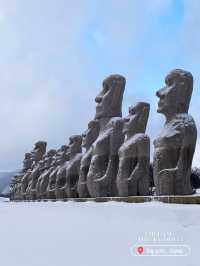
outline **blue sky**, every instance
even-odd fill
[[[148,101],[151,105],[151,111],[147,131],[153,142],[164,122],[164,117],[156,113],[157,101],[155,94],[156,90],[164,85],[164,78],[169,71],[174,68],[181,68],[191,71],[195,77],[194,90],[190,110],[198,126],[200,121],[199,107],[200,99],[199,83],[200,67],[200,35],[199,31],[200,19],[200,0],[76,0],[72,1],[62,0],[0,0],[0,28],[1,36],[0,47],[1,51],[0,66],[1,95],[0,116],[1,125],[0,154],[0,170],[7,170],[19,168],[23,159],[24,153],[32,149],[33,143],[40,139],[48,141],[48,148],[57,148],[68,141],[69,136],[73,134],[81,134],[86,128],[89,121],[95,116],[95,104],[94,99],[100,90],[102,81],[106,76],[115,73],[123,74],[127,80],[123,104],[123,115],[127,114],[128,107],[138,101]],[[198,142],[193,165],[199,165],[200,158],[199,153],[200,146]]]

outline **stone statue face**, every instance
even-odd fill
[[[32,162],[32,157],[31,153],[26,153],[25,156],[23,163],[23,169],[26,170],[30,168],[31,168]]]
[[[86,148],[91,146],[94,141],[95,141],[98,136],[100,128],[99,126],[99,122],[97,120],[93,120],[88,124],[88,128],[82,135],[82,147],[85,147]]]
[[[81,152],[82,137],[79,135],[74,135],[76,136],[71,136],[69,140],[70,140],[69,145],[69,152],[70,156]]]
[[[166,85],[161,89],[156,92],[156,94],[159,98],[158,107],[157,112],[162,113],[166,116],[175,115],[173,114],[182,113],[187,113],[188,111],[190,101],[193,87],[193,79],[192,74],[183,70],[178,69],[172,71],[167,75],[165,79],[165,83]]]
[[[102,90],[95,100],[97,104],[96,107],[96,114],[95,119],[110,117],[120,117],[121,115],[121,108],[124,90],[125,88],[125,78],[119,75],[111,75],[103,81],[103,86]]]
[[[129,115],[126,117],[124,119],[123,133],[126,134],[129,132],[137,133],[138,132],[143,133],[145,132],[149,114],[150,106],[148,103],[142,102],[140,102],[135,105],[131,107],[129,107]]]
[[[59,165],[63,163],[68,160],[69,160],[69,146],[65,145],[64,145],[57,151],[56,158],[56,163]]]
[[[35,146],[33,151],[32,152],[33,160],[37,162],[42,159],[42,158],[46,151],[46,147],[47,143],[43,141],[37,141],[39,142],[35,143]]]

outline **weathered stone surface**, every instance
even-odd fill
[[[37,197],[37,191],[36,187],[38,180],[39,176],[41,175],[45,168],[45,155],[44,158],[37,163],[34,167],[31,173],[28,178],[28,185],[25,194],[25,198],[28,199],[36,199]]]
[[[23,199],[30,198],[31,196],[31,184],[35,182],[39,176],[41,168],[43,167],[43,163],[42,159],[45,153],[46,153],[46,149],[47,143],[43,141],[39,141],[35,143],[33,151],[31,153],[30,159],[32,162],[31,166],[25,173],[22,178],[21,187],[21,196]]]
[[[33,162],[32,153],[25,153],[25,156],[23,162],[23,166],[22,170],[17,173],[13,178],[11,182],[10,188],[11,192],[10,194],[11,199],[19,199],[21,198],[22,186],[22,181],[23,177],[28,170],[31,169]]]
[[[196,167],[192,169],[191,174],[191,184],[192,188],[196,189],[199,188],[200,188],[200,169]]]
[[[46,198],[47,187],[49,182],[49,176],[52,171],[54,168],[55,164],[55,160],[56,150],[52,149],[48,151],[44,158],[44,168],[43,168],[41,173],[37,181],[37,182],[32,189],[36,191],[36,198]]]
[[[99,120],[100,128],[100,132],[97,140],[93,143],[92,148],[92,157],[90,166],[87,178],[87,184],[89,193],[91,197],[96,197],[117,196],[116,178],[118,167],[118,150],[123,142],[123,121],[121,117],[122,113],[121,110],[123,95],[125,87],[125,77],[118,75],[111,75],[103,81],[103,87],[101,93],[97,96],[95,100],[97,104],[96,107],[96,114],[95,118]]]
[[[149,195],[150,179],[149,166],[150,168],[150,142],[149,138],[145,133],[147,123],[149,114],[150,106],[148,103],[140,102],[134,106],[129,108],[129,114],[124,120],[123,132],[125,136],[125,140],[123,144],[119,150],[119,168],[117,178],[117,184],[118,192],[119,196],[123,197],[132,196],[145,196]]]
[[[99,134],[99,124],[98,120],[92,120],[88,125],[88,129],[82,135],[82,147],[85,148],[85,152],[81,160],[80,168],[80,172],[79,177],[77,190],[79,195],[81,198],[89,197],[89,194],[87,186],[87,177],[91,161],[92,155],[92,145],[93,143],[97,138]]]
[[[46,149],[47,143],[43,141],[39,141],[35,143],[35,146],[32,152],[32,157],[35,165],[36,164],[39,162],[39,161],[43,159],[43,155],[46,153]]]
[[[188,110],[193,88],[193,78],[191,73],[180,69],[177,69],[170,72],[165,79],[166,86],[155,93],[159,97],[158,112],[164,114],[166,118],[165,124],[159,136],[154,142],[155,151],[154,154],[154,179],[157,195],[183,195],[192,194],[192,190],[190,182],[191,166],[196,143],[197,131],[193,118],[188,114]]]
[[[69,147],[66,145],[62,145],[60,149],[58,149],[56,154],[55,165],[49,176],[49,182],[47,188],[47,198],[51,199],[55,199],[56,197],[56,184],[57,176],[59,176],[65,174],[65,170],[66,168],[65,166],[67,162],[69,159]]]
[[[27,170],[31,168],[33,161],[32,154],[30,153],[25,153],[25,157],[23,163],[23,168],[22,172],[26,172]]]
[[[69,145],[69,149],[68,154],[69,152],[69,160],[65,162],[59,170],[57,174],[56,183],[56,198],[77,197],[77,184],[79,175],[80,163],[82,155],[82,147],[81,149],[82,137],[79,135],[75,135],[70,137]]]

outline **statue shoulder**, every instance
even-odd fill
[[[117,128],[123,126],[123,119],[120,117],[115,117],[111,119],[109,123],[113,128]]]

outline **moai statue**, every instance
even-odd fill
[[[79,135],[75,135],[70,137],[69,148],[69,161],[67,161],[62,169],[57,173],[56,188],[56,198],[77,197],[77,185],[79,176],[81,157],[82,159],[82,146],[81,148],[82,141],[82,137]]]
[[[33,184],[32,182],[31,192],[33,192],[33,190],[36,194],[36,198],[39,199],[45,199],[47,195],[46,196],[46,191],[49,181],[49,176],[51,172],[54,168],[55,164],[55,158],[56,150],[52,149],[50,150],[49,150],[45,156],[44,161],[44,168],[41,174],[38,179],[37,184]]]
[[[17,188],[20,190],[19,195],[20,193],[20,197],[18,198],[22,199],[26,199],[27,191],[28,186],[30,181],[31,181],[30,177],[32,173],[32,169],[28,169],[22,178],[20,188]]]
[[[46,156],[44,155],[42,160],[41,160],[36,164],[31,173],[28,179],[29,180],[28,185],[26,191],[26,193],[25,198],[28,199],[36,200],[37,198],[37,191],[36,187],[38,180],[38,179],[45,169],[45,158]]]
[[[22,172],[25,173],[29,168],[30,170],[33,162],[33,159],[31,153],[25,153],[25,157],[23,161],[23,168]]]
[[[11,192],[10,194],[11,199],[20,199],[21,188],[22,178],[29,169],[31,169],[32,164],[33,162],[32,158],[31,153],[25,153],[25,157],[23,161],[23,169],[14,176],[11,182],[10,188]]]
[[[149,179],[150,155],[150,139],[145,133],[149,114],[150,106],[148,103],[140,102],[135,105],[129,108],[129,114],[124,120],[123,132],[125,136],[125,140],[119,150],[119,168],[117,178],[117,187],[119,196],[123,197],[132,196],[144,196],[149,195],[150,177]]]
[[[88,128],[82,135],[82,147],[85,148],[85,152],[81,160],[80,168],[80,172],[79,177],[77,190],[80,198],[85,198],[89,197],[89,194],[87,186],[87,176],[89,169],[92,156],[92,145],[93,143],[97,138],[99,134],[99,124],[98,120],[93,120],[88,123]]]
[[[46,147],[47,143],[43,141],[37,141],[39,142],[35,143],[35,146],[32,152],[31,153],[31,157],[33,161],[31,168],[26,172],[22,179],[22,187],[21,185],[22,197],[24,199],[29,198],[30,200],[30,190],[32,182],[37,182],[37,178],[38,178],[40,174],[40,170],[43,166],[42,167],[43,160],[42,162],[43,155],[44,155],[46,151]],[[39,163],[40,161],[40,165]]]
[[[43,141],[39,141],[35,143],[35,146],[32,152],[33,156],[34,164],[36,165],[39,161],[43,159],[43,155],[46,153],[46,149],[47,143]]]
[[[155,94],[159,97],[158,112],[164,114],[166,118],[165,124],[159,136],[154,142],[155,151],[154,154],[154,179],[157,195],[188,195],[193,193],[190,182],[191,166],[196,144],[197,132],[196,126],[194,120],[188,113],[189,106],[193,88],[193,77],[191,73],[180,69],[175,69],[169,73],[165,79],[166,85]]]
[[[66,145],[62,145],[60,149],[59,148],[56,154],[55,166],[49,176],[49,182],[47,188],[47,198],[51,199],[55,199],[56,197],[56,180],[58,172],[60,175],[61,173],[65,175],[66,164],[69,159],[69,147]]]
[[[125,77],[118,75],[111,75],[103,81],[103,87],[101,93],[97,96],[95,100],[97,104],[96,107],[96,116],[95,118],[99,120],[100,128],[100,132],[97,140],[93,143],[92,148],[92,157],[89,170],[87,177],[87,184],[89,193],[91,197],[96,197],[117,196],[116,178],[118,169],[118,163],[119,159],[118,154],[118,150],[123,142],[123,121],[121,117],[122,115],[121,109],[124,90],[125,88]]]

